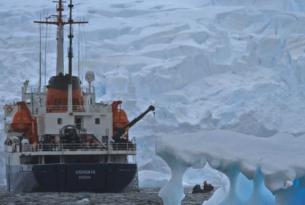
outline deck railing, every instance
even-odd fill
[[[69,151],[81,151],[85,152],[94,151],[103,151],[107,152],[116,151],[136,151],[136,144],[132,143],[121,143],[99,144],[95,145],[91,144],[83,144],[77,143],[79,144],[34,144],[36,145],[28,144],[14,144],[11,146],[7,147],[6,151],[11,152],[23,153],[26,152],[54,152],[58,151],[62,152]]]
[[[68,110],[68,106],[66,105],[47,105],[46,109],[48,113],[49,112],[67,112]],[[72,107],[72,111],[75,112],[85,112],[85,107],[82,105],[73,105]]]

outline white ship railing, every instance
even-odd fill
[[[28,144],[22,144],[20,147],[20,144],[14,144],[10,146],[6,146],[6,151],[9,152],[21,153],[32,152],[67,152],[72,151],[90,152],[94,151],[115,152],[135,152],[136,150],[136,144],[130,143],[113,143],[109,144],[99,144],[95,145],[89,144],[34,144],[36,145]]]
[[[68,106],[66,105],[47,105],[46,107],[47,112],[67,112],[68,108]],[[72,108],[73,111],[76,112],[85,112],[85,107],[82,105],[73,105]]]
[[[107,106],[107,104],[97,103],[90,105],[74,105],[72,106],[72,110],[75,112],[101,112],[101,109],[102,105],[105,106]],[[46,108],[47,112],[67,112],[68,108],[68,106],[66,105],[47,105]]]

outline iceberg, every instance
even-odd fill
[[[184,191],[182,182],[183,176],[188,168],[201,168],[207,165],[224,174],[222,186],[218,188],[210,199],[202,204],[207,205],[305,205],[305,159],[303,146],[305,142],[305,136],[295,137],[289,134],[277,134],[271,137],[259,137],[222,130],[215,130],[213,131],[199,131],[191,133],[179,134],[167,136],[159,136],[157,141],[156,150],[157,154],[167,163],[171,170],[171,177],[167,184],[164,185],[159,194],[165,205],[180,205],[184,195]]]

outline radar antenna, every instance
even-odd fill
[[[69,62],[68,67],[69,65],[69,71],[68,71],[71,78],[72,80],[72,71],[73,45],[73,24],[85,24],[89,22],[85,21],[74,21],[72,17],[72,13],[74,5],[73,6],[72,0],[70,0],[69,4],[68,6],[70,11],[68,20],[65,20],[63,14],[64,8],[63,4],[66,1],[60,0],[56,1],[52,1],[56,3],[57,3],[57,15],[55,15],[56,19],[52,20],[48,20],[48,19],[41,21],[34,21],[34,23],[43,24],[47,24],[56,25],[57,27],[57,64],[56,71],[58,76],[60,73],[64,74],[64,43],[64,26],[66,25],[70,25],[68,39],[69,37],[69,49],[68,54]]]

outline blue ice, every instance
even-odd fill
[[[298,179],[294,181],[291,187],[272,192],[265,186],[265,177],[260,168],[258,168],[253,179],[248,179],[240,170],[239,166],[231,166],[226,169],[221,171],[228,177],[229,188],[226,192],[224,189],[225,185],[216,190],[214,194],[209,201],[203,202],[204,205],[305,205],[305,182],[304,178]],[[174,159],[169,159],[167,160],[172,172],[172,176],[170,180],[161,190],[159,195],[163,200],[164,205],[181,205],[181,203],[184,198],[184,191],[182,183],[183,176],[188,167],[183,164],[176,164]],[[221,201],[217,200],[218,197],[222,197]]]

